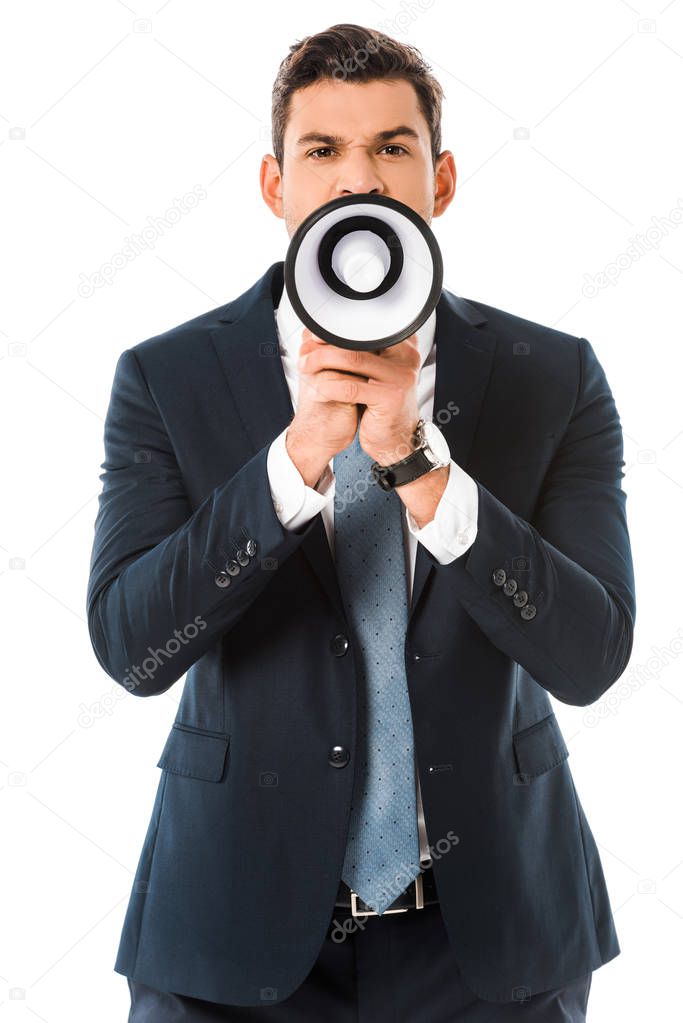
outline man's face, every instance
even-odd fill
[[[415,90],[409,82],[401,80],[381,80],[364,83],[332,80],[323,80],[295,92],[290,99],[290,111],[285,132],[283,166],[281,170],[273,155],[264,156],[261,166],[261,188],[264,199],[275,215],[284,219],[289,238],[310,212],[334,198],[355,193],[374,193],[394,198],[408,205],[430,223],[433,216],[440,216],[451,202],[455,187],[455,164],[451,151],[442,151],[433,167],[429,127],[419,107]]]

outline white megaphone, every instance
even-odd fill
[[[423,218],[407,205],[395,199],[370,193],[356,193],[332,200],[311,212],[298,227],[290,241],[284,265],[284,280],[290,302],[299,319],[314,335],[334,345],[357,350],[378,350],[397,344],[415,332],[428,318],[439,300],[443,278],[442,258],[435,236]]]

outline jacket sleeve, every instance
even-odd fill
[[[313,523],[293,531],[284,529],[275,513],[267,475],[267,444],[232,476],[214,489],[193,512],[163,420],[146,383],[134,350],[124,350],[117,362],[104,429],[104,469],[95,526],[86,601],[89,634],[96,657],[107,674],[138,696],[162,694],[227,631],[231,629],[271,580],[278,567],[300,545]],[[224,570],[231,560],[232,575]]]
[[[623,673],[631,654],[636,610],[634,576],[623,489],[623,441],[620,420],[606,376],[588,340],[579,338],[580,375],[577,399],[564,436],[546,472],[532,519],[529,523],[511,511],[479,482],[478,535],[468,554],[436,570],[451,574],[454,590],[467,611],[495,646],[521,665],[545,689],[562,702],[583,707],[597,700]],[[504,591],[503,579],[516,581],[516,593]],[[518,606],[526,594],[527,607]]]

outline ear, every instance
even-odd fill
[[[455,193],[456,179],[457,173],[453,153],[445,149],[437,158],[434,181],[435,196],[433,213],[434,217],[442,215],[451,203]]]
[[[277,218],[283,219],[282,188],[282,178],[278,162],[272,154],[265,154],[262,160],[260,168],[260,185],[263,198],[265,202]]]

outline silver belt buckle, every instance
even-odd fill
[[[412,908],[420,909],[424,908],[423,880],[421,872],[410,884],[414,884],[415,892],[415,906],[392,909],[386,909],[382,915],[371,909],[367,911],[362,912],[358,910],[358,894],[350,888],[351,904],[351,913],[354,918],[370,916],[384,916],[390,914],[406,912]]]

